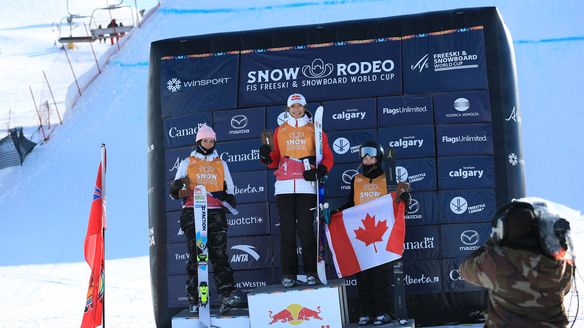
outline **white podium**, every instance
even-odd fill
[[[307,328],[341,328],[348,324],[349,321],[344,280],[333,280],[327,285],[308,286],[304,285],[291,288],[284,288],[280,285],[274,285],[257,288],[248,294],[249,314],[251,328],[270,327],[290,327],[290,325],[300,325]]]
[[[220,316],[214,311],[211,312],[211,323],[212,327],[237,328],[249,328],[250,324],[247,310],[241,309],[234,309],[224,316]],[[172,317],[172,328],[199,328],[199,319],[186,309]]]

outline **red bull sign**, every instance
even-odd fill
[[[314,288],[309,288],[298,290],[287,290],[283,293],[280,286],[269,286],[255,290],[248,294],[248,298],[251,327],[288,327],[292,326],[322,328],[341,328],[348,317],[346,313],[346,304],[344,286],[327,285]]]
[[[269,313],[270,320],[269,324],[273,324],[277,322],[288,323],[292,325],[297,325],[301,324],[305,321],[308,321],[312,319],[323,320],[319,315],[321,311],[318,305],[316,311],[298,304],[290,304],[289,306],[282,310],[272,315],[272,311],[268,311]]]

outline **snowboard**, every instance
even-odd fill
[[[210,317],[210,305],[208,263],[208,247],[207,228],[208,224],[207,201],[207,192],[204,185],[196,185],[193,192],[194,208],[194,221],[196,234],[197,260],[198,282],[199,325],[202,328],[211,328]]]
[[[404,280],[403,263],[400,258],[397,260],[392,262],[393,274],[393,280],[392,284],[394,288],[394,305],[395,315],[400,324],[406,324],[408,319]],[[395,148],[389,148],[384,160],[387,185],[388,192],[396,191],[396,201],[400,201],[401,192],[409,191],[409,184],[405,181],[399,181],[396,177],[396,163]]]
[[[319,177],[316,182],[316,193],[317,199],[316,206],[317,240],[317,271],[318,277],[322,284],[326,285],[327,283],[326,270],[324,256],[324,252],[325,236],[324,231],[325,229],[323,220],[321,220],[321,212],[324,208],[325,188],[324,184],[326,181],[326,177]],[[323,113],[324,109],[323,106],[319,106],[316,110],[313,121],[315,133],[316,161],[316,168],[322,162],[323,158]]]

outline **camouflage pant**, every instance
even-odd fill
[[[226,235],[228,226],[224,211],[221,209],[212,209],[208,211],[208,241],[209,261],[212,263],[214,271],[213,278],[219,294],[225,294],[235,290],[235,283],[232,270],[229,263],[227,252],[227,239]],[[186,267],[188,277],[186,283],[186,290],[191,304],[196,304],[198,297],[197,289],[198,285],[198,276],[196,256],[197,249],[196,246],[194,222],[194,213],[193,208],[184,208],[181,214],[180,221],[181,228],[185,234],[189,258]]]

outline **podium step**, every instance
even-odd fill
[[[415,328],[415,320],[413,319],[409,319],[407,323],[403,325],[396,321],[394,321],[385,325],[372,325],[372,324],[365,327],[370,327],[391,328]],[[350,324],[343,326],[347,328],[353,328],[362,327],[364,326],[360,326],[356,323],[352,324]]]
[[[248,299],[250,318],[251,328],[270,327],[283,327],[291,325],[301,325],[306,328],[317,328],[328,327],[332,328],[343,327],[348,321],[348,315],[344,280],[331,280],[328,285],[317,285],[313,286],[299,285],[289,288],[285,288],[279,284],[260,287],[248,293]]]
[[[226,315],[220,316],[217,309],[211,308],[211,325],[219,327],[248,328],[250,327],[250,323],[248,310],[244,308],[231,309]],[[172,328],[198,328],[199,324],[198,317],[187,309],[184,309],[172,318]]]

